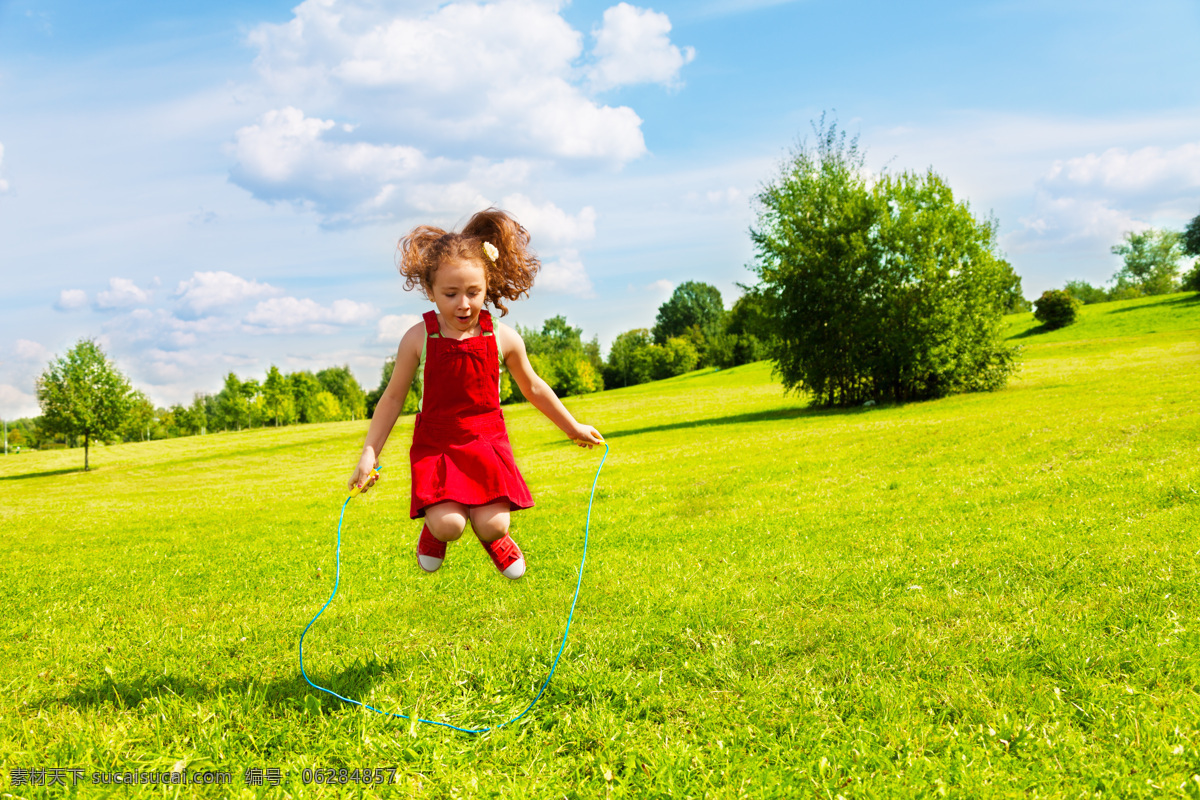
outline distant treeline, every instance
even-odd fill
[[[581,328],[571,326],[562,314],[546,320],[540,329],[515,326],[524,341],[533,369],[563,398],[675,376],[705,366],[727,367],[766,358],[762,298],[749,289],[728,312],[716,287],[695,281],[681,284],[660,307],[653,327],[628,330],[617,336],[605,361],[597,337],[584,341]],[[142,391],[132,390],[126,398],[120,424],[94,438],[105,443],[153,440],[251,428],[369,418],[391,378],[395,357],[386,360],[378,387],[366,392],[346,366],[285,374],[273,364],[262,380],[228,374],[219,393],[196,392],[191,403],[157,408]],[[82,444],[77,435],[53,431],[37,417],[8,422],[9,449],[71,447]],[[501,373],[500,402],[510,404],[526,400],[505,370]],[[417,375],[404,404],[404,413],[416,412],[421,386]]]

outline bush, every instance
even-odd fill
[[[1105,302],[1110,299],[1108,294],[1103,288],[1093,286],[1087,282],[1082,280],[1068,281],[1063,290],[1084,304],[1088,304]]]
[[[844,134],[821,127],[816,149],[800,148],[783,164],[779,176],[756,196],[760,211],[751,233],[757,256],[755,268],[772,309],[772,326],[778,333],[768,345],[786,389],[810,391],[818,405],[857,405],[867,400],[912,400],[1003,386],[1013,367],[1015,350],[1002,339],[1002,314],[1014,301],[1012,268],[997,255],[995,222],[976,220],[966,204],[955,200],[949,186],[936,173],[886,175],[869,184],[856,141],[847,146]]]
[[[1200,291],[1200,261],[1197,261],[1190,271],[1184,274],[1181,284],[1181,289],[1185,291]]]
[[[1046,290],[1035,303],[1034,317],[1042,323],[1046,329],[1051,330],[1067,326],[1075,321],[1078,315],[1078,310],[1082,305],[1081,301],[1068,292],[1061,290]]]

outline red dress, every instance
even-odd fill
[[[435,311],[423,314],[427,333],[423,380],[422,410],[417,414],[410,454],[412,489],[410,515],[413,519],[425,516],[426,507],[445,501],[454,501],[469,507],[507,501],[512,511],[534,506],[530,491],[516,466],[499,403],[499,356],[490,312],[480,312],[479,323],[484,335],[458,340],[441,336]]]

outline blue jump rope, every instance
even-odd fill
[[[343,504],[339,517],[337,537],[335,585],[329,598],[305,628],[300,637],[299,654],[301,674],[310,686],[348,703],[361,706],[382,715],[405,719],[414,719],[418,722],[452,729],[463,733],[478,734],[501,728],[515,722],[527,714],[539,700],[552,678],[566,643],[579,593],[586,556],[591,513],[597,481],[609,451],[609,445],[605,442],[605,451],[596,472],[589,499],[582,553],[575,590],[562,640],[548,675],[538,692],[529,705],[518,715],[507,721],[491,727],[465,728],[439,721],[417,718],[402,714],[383,711],[361,702],[341,695],[327,688],[317,685],[305,673],[303,661],[303,646],[304,636],[336,596],[340,574],[340,552],[342,525],[346,506],[359,491],[352,491]],[[377,475],[381,468],[376,468]]]

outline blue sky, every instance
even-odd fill
[[[1200,82],[1194,80],[1200,9],[1196,2],[874,2],[707,0],[647,4],[505,0],[490,3],[358,0],[90,4],[28,0],[0,4],[0,417],[35,414],[34,381],[48,359],[82,337],[98,337],[120,367],[157,403],[187,402],[195,391],[216,392],[226,371],[259,378],[272,362],[287,371],[348,363],[369,389],[405,327],[430,304],[403,289],[392,262],[397,239],[418,222],[453,226],[487,202],[509,207],[530,229],[546,267],[530,299],[516,304],[506,321],[533,327],[557,313],[606,345],[620,331],[649,325],[673,286],[691,278],[716,284],[730,305],[749,273],[753,194],[822,112],[861,140],[870,170],[936,169],[975,211],[998,219],[1001,245],[1031,297],[1073,278],[1104,283],[1120,265],[1108,250],[1128,229],[1179,227],[1200,211]]]

